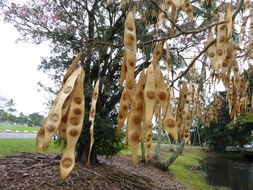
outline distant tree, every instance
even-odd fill
[[[226,98],[226,92],[220,92],[219,95],[222,101],[222,105],[220,109],[218,110],[217,121],[211,121],[210,126],[209,128],[205,127],[201,129],[201,134],[202,140],[206,143],[210,150],[220,152],[226,151],[225,150],[227,146],[230,142],[231,141],[231,137],[229,135],[229,130],[226,126],[231,120],[229,114],[228,104]]]
[[[251,143],[252,141],[253,143],[253,113],[251,112],[247,112],[237,118],[236,122],[232,121],[227,125],[227,127],[229,130],[229,135],[231,138],[230,146],[238,146],[243,147],[243,146]]]
[[[20,112],[18,117],[17,118],[17,123],[22,124],[27,124],[28,122],[28,117],[21,112]]]
[[[28,125],[37,126],[41,126],[42,124],[42,122],[44,118],[44,116],[39,114],[40,113],[34,112],[36,113],[29,114],[28,117]]]

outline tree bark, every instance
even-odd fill
[[[177,158],[182,152],[183,149],[185,144],[184,139],[182,139],[180,144],[177,148],[175,152],[168,160],[163,163],[162,164],[165,170],[166,169],[177,159]]]
[[[152,157],[156,160],[160,159],[159,158],[160,150],[161,150],[160,146],[161,142],[161,132],[158,128],[158,135],[156,148],[155,155]]]

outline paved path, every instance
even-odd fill
[[[0,133],[0,139],[28,139],[35,138],[36,136],[36,134],[28,133]]]

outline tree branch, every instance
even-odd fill
[[[171,85],[172,87],[174,83],[179,79],[185,75],[194,64],[197,59],[206,51],[207,51],[207,50],[210,46],[216,42],[216,39],[214,39],[195,57],[193,59],[186,69],[187,70],[185,70],[177,77],[172,81]],[[233,21],[234,20],[239,12],[239,11],[241,8],[243,4],[243,1],[245,0],[241,0],[239,3],[239,4],[237,8],[233,14],[232,19],[233,17]]]

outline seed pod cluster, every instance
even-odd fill
[[[43,125],[40,129],[37,135],[36,140],[37,150],[41,149],[46,150],[49,146],[53,135],[59,132],[61,138],[67,140],[67,147],[65,151],[61,160],[60,165],[61,175],[62,179],[66,178],[72,170],[74,166],[75,162],[75,158],[74,154],[75,148],[76,143],[80,135],[82,128],[84,116],[84,97],[83,84],[85,75],[82,67],[77,68],[78,63],[82,54],[83,53],[79,53],[74,60],[65,75],[62,82],[62,86],[48,114],[48,116],[45,120]]]
[[[75,146],[79,137],[81,133],[83,124],[84,116],[84,99],[83,88],[84,76],[84,72],[82,71],[80,75],[78,77],[76,87],[73,92],[74,93],[73,100],[71,103],[69,110],[69,113],[67,121],[67,146],[65,151],[61,159],[60,165],[61,175],[62,179],[65,179],[69,174],[72,170],[75,164]]]

